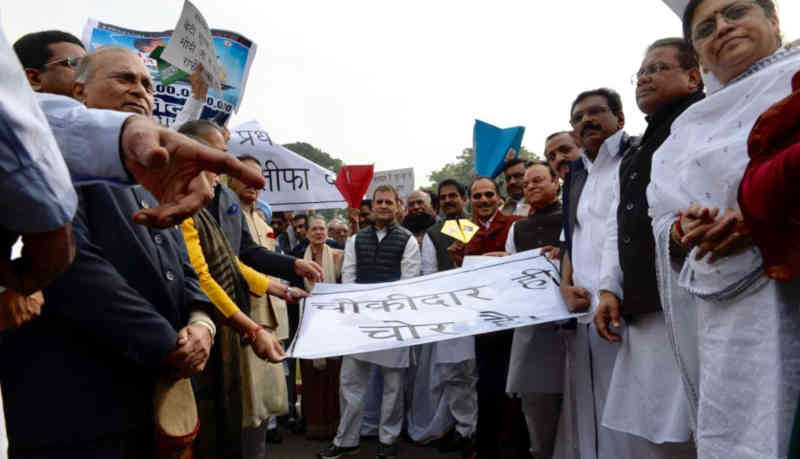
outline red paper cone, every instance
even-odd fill
[[[374,165],[351,165],[349,166],[343,166],[338,172],[335,185],[347,202],[351,208],[359,208],[361,202],[373,179]]]

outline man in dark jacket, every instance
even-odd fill
[[[522,414],[518,402],[514,402],[506,396],[505,391],[513,334],[513,329],[495,332],[475,336],[475,351],[478,374],[477,390],[478,394],[478,421],[476,435],[476,446],[479,457],[512,457],[518,453],[516,444],[501,441],[501,432],[507,429],[503,420],[513,418],[514,429],[520,425]],[[470,185],[470,201],[473,214],[473,220],[480,228],[464,248],[463,255],[482,255],[503,253],[510,228],[521,217],[504,215],[500,210],[500,197],[497,185],[494,181],[486,177],[478,177]]]
[[[398,451],[397,442],[403,423],[404,386],[405,370],[409,365],[409,348],[392,349],[343,356],[340,375],[341,416],[336,436],[330,445],[318,454],[319,459],[334,459],[346,455],[353,455],[359,452],[360,431],[370,371],[373,365],[378,366],[383,378],[383,389],[379,430],[379,443],[376,459],[389,459],[397,457]],[[399,197],[395,188],[390,185],[380,185],[373,191],[373,204],[374,225],[367,226],[347,241],[342,269],[342,283],[373,283],[390,282],[418,276],[420,268],[419,246],[410,232],[398,225],[395,219]]]
[[[647,115],[648,126],[638,146],[621,159],[617,195],[608,222],[599,289],[599,305],[594,317],[598,334],[613,343],[628,341],[620,348],[611,379],[616,383],[609,388],[607,403],[613,410],[606,410],[606,418],[615,425],[649,441],[640,447],[638,456],[681,458],[695,456],[690,445],[689,408],[683,389],[680,372],[672,352],[657,285],[655,265],[655,243],[648,210],[647,193],[653,156],[670,134],[673,121],[690,106],[703,98],[700,72],[691,46],[681,38],[659,40],[649,47],[636,78],[636,95],[638,107]],[[623,325],[621,317],[625,319],[625,326],[620,333],[609,328],[609,323],[618,329]],[[666,433],[656,426],[672,426]],[[629,415],[640,412],[640,417]]]
[[[78,252],[72,266],[43,292],[47,309],[39,319],[2,336],[2,382],[11,458],[87,457],[118,458],[154,457],[153,388],[159,373],[186,378],[203,370],[216,329],[204,311],[213,307],[200,289],[178,229],[153,230],[132,223],[134,212],[158,205],[154,198],[142,188],[123,189],[106,185],[91,185],[78,188],[79,204],[73,227]],[[116,48],[95,53],[84,79],[79,74],[79,98],[93,108],[117,108],[124,102],[126,111],[151,113],[153,104],[150,74],[135,54]],[[128,75],[124,83],[112,87],[98,83],[121,71]]]
[[[519,394],[530,437],[531,449],[536,457],[552,457],[561,404],[564,380],[565,350],[562,338],[558,333],[556,325],[550,323],[515,329],[506,392]],[[557,245],[562,227],[562,206],[559,200],[560,181],[556,171],[547,162],[535,161],[526,170],[523,183],[526,201],[530,204],[531,212],[527,217],[514,223],[506,241],[505,251],[510,254],[543,247]]]

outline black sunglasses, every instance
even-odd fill
[[[486,192],[480,193],[480,192],[472,194],[472,199],[475,200],[479,200],[484,196],[488,199],[490,199],[494,197],[496,193],[492,191],[488,191]]]

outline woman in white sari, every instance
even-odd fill
[[[661,296],[673,346],[693,410],[699,458],[785,458],[800,379],[800,282],[777,282],[764,276],[762,256],[749,240],[737,202],[739,184],[748,162],[747,139],[756,120],[765,110],[791,92],[791,79],[800,69],[800,48],[782,47],[778,19],[773,0],[691,0],[684,13],[684,36],[691,42],[708,77],[709,97],[686,110],[672,125],[672,134],[653,157],[652,176],[648,197],[657,247],[657,265]]]

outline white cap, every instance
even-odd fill
[[[683,15],[689,3],[689,0],[662,0],[681,20],[683,17]]]

